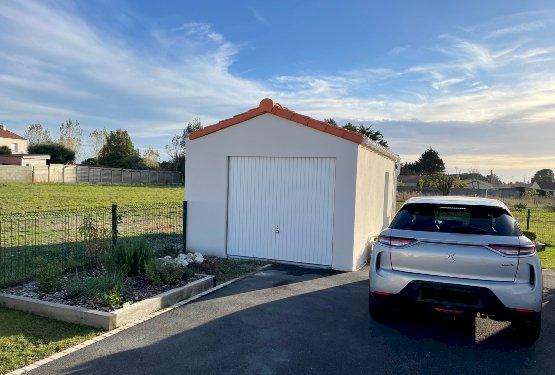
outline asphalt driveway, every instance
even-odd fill
[[[367,270],[350,273],[306,269],[289,266],[277,266],[238,282],[185,306],[176,309],[78,351],[31,372],[35,374],[65,373],[82,374],[118,373],[123,374],[266,374],[411,373],[487,374],[494,373],[555,373],[555,271],[545,272],[546,299],[542,337],[534,345],[525,345],[512,340],[507,324],[477,318],[473,327],[454,322],[422,317],[403,316],[386,324],[374,323],[367,314]]]

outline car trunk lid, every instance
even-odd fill
[[[508,247],[519,246],[519,238],[514,236],[500,236],[464,233],[451,233],[412,231],[391,229],[388,234],[398,246],[391,246],[391,265],[394,270],[436,276],[445,276],[459,278],[493,281],[514,281],[518,265],[518,258],[504,255],[494,249],[491,245],[504,246]],[[395,239],[412,239],[409,242]]]

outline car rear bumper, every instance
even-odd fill
[[[542,302],[542,284],[540,279],[535,285],[526,283],[487,281],[424,275],[397,271],[389,269],[381,269],[371,272],[370,290],[376,297],[385,300],[395,300],[399,302],[417,302],[421,305],[442,308],[454,306],[461,310],[478,312],[490,315],[497,315],[500,320],[511,320],[503,318],[506,314],[511,316],[519,311],[541,312]]]

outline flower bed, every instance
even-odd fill
[[[175,288],[181,287],[191,282],[201,278],[201,276],[196,275],[190,278],[178,280],[175,284],[158,286],[152,285],[146,276],[141,276],[127,277],[123,280],[122,295],[122,302],[111,305],[103,304],[98,298],[87,298],[83,296],[76,298],[69,298],[68,295],[74,285],[82,283],[100,275],[100,271],[93,271],[61,276],[59,283],[59,287],[56,291],[49,292],[42,290],[38,282],[32,282],[5,289],[0,291],[3,293],[45,301],[107,312],[112,311],[155,296]]]

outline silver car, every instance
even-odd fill
[[[456,197],[417,197],[405,202],[388,228],[382,231],[372,250],[369,274],[369,312],[376,321],[386,317],[391,307],[417,306],[427,308],[430,312],[473,319],[477,314],[497,320],[510,321],[515,332],[520,338],[534,341],[540,336],[543,280],[539,258],[536,253],[534,243],[524,236],[506,205],[497,200],[480,198]]]

